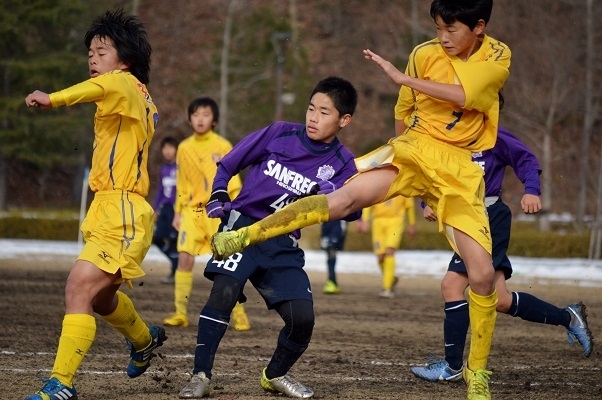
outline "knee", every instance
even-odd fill
[[[503,313],[508,313],[511,307],[512,303],[512,294],[506,290],[499,290],[499,287],[498,289],[498,302],[496,308],[497,311]]]

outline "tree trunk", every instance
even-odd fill
[[[585,71],[584,94],[584,108],[583,131],[579,164],[579,183],[577,209],[577,216],[576,220],[578,229],[582,231],[586,212],[586,205],[588,182],[587,177],[590,171],[589,165],[589,152],[593,121],[594,120],[592,103],[593,101],[593,93],[592,89],[593,83],[593,58],[594,54],[593,9],[593,0],[586,0],[586,27],[585,32],[586,40],[585,61],[584,65]]]
[[[229,81],[229,61],[232,26],[232,19],[234,13],[238,7],[239,0],[231,0],[228,4],[224,28],[222,49],[221,53],[220,74],[220,114],[219,129],[220,133],[223,137],[227,137],[228,105]]]

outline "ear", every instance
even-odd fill
[[[339,125],[341,129],[348,125],[351,121],[352,117],[350,114],[345,114],[345,115],[341,117],[339,121]]]
[[[130,64],[124,63],[125,62],[120,62],[119,69],[122,71],[129,71],[130,67]]]
[[[480,19],[477,23],[473,31],[477,36],[483,34],[485,29],[486,25],[485,21],[482,19]]]

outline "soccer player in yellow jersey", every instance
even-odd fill
[[[395,259],[395,251],[399,249],[405,227],[406,217],[407,215],[408,226],[407,230],[410,237],[414,236],[416,231],[415,222],[416,221],[414,199],[401,196],[397,196],[363,210],[362,218],[357,224],[357,228],[359,232],[367,232],[369,224],[371,224],[371,229],[373,252],[376,254],[378,263],[383,276],[382,290],[379,297],[390,298],[394,297],[393,289],[396,284],[398,279],[395,275],[396,264]]]
[[[436,213],[440,231],[446,235],[450,244],[466,263],[470,287],[468,291],[471,339],[467,364],[462,373],[468,386],[467,400],[490,400],[489,380],[492,372],[486,369],[495,324],[497,296],[494,285],[494,273],[491,254],[491,238],[484,202],[483,170],[471,161],[471,153],[492,148],[496,141],[499,111],[499,94],[509,74],[511,53],[507,45],[484,34],[493,7],[492,0],[433,0],[430,10],[437,31],[437,38],[417,46],[411,53],[405,73],[369,49],[364,50],[365,58],[374,62],[401,88],[396,111],[396,131],[401,134],[387,144],[356,160],[359,173],[344,186],[327,195],[310,196],[293,203],[253,225],[234,231],[217,233],[212,239],[213,257],[224,258],[246,247],[295,229],[333,219],[339,219],[350,213],[399,195],[422,198]]]
[[[218,218],[210,218],[205,211],[205,207],[211,195],[212,184],[217,168],[217,163],[233,148],[229,141],[213,131],[219,120],[219,108],[213,99],[206,97],[194,99],[188,106],[188,120],[194,133],[179,144],[176,160],[177,167],[176,178],[176,198],[174,208],[175,212],[173,226],[179,231],[177,244],[179,255],[179,259],[174,281],[175,312],[163,321],[163,325],[187,327],[189,323],[187,311],[193,284],[193,266],[197,255],[210,253],[209,239],[218,229],[220,221]],[[238,330],[249,330],[250,325],[242,304],[238,303],[232,312],[234,328]],[[232,199],[239,193],[242,185],[240,178],[236,175],[229,184],[228,193]]]
[[[157,110],[145,85],[149,82],[151,48],[143,24],[120,10],[106,13],[95,20],[85,36],[84,41],[87,48],[90,79],[63,90],[49,94],[36,90],[25,98],[26,106],[46,109],[93,101],[97,106],[94,122],[95,135],[89,184],[95,196],[81,227],[85,244],[69,274],[65,289],[65,314],[57,352],[50,379],[40,390],[25,400],[61,400],[78,398],[73,383],[74,374],[94,341],[96,330],[95,312],[126,337],[131,353],[131,359],[127,367],[127,375],[132,378],[139,376],[148,368],[152,351],[166,340],[164,328],[158,326],[148,327],[141,319],[128,296],[118,290],[123,282],[132,287],[130,280],[145,275],[140,265],[151,244],[153,229],[153,208],[145,201],[149,188],[149,178],[147,170],[148,151],[158,119]]]

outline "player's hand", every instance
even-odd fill
[[[407,230],[407,232],[410,238],[414,238],[416,234],[416,226],[414,225],[408,225]]]
[[[209,200],[206,205],[207,216],[211,218],[221,218],[225,216],[225,213],[231,210],[231,200],[226,188],[216,188],[212,193]]]
[[[426,220],[432,222],[437,221],[437,217],[435,213],[432,208],[427,205],[426,205],[423,210],[423,215],[425,219]]]
[[[179,212],[175,212],[177,213],[174,213],[174,217],[172,223],[173,228],[178,231],[180,230],[180,218],[181,214]]]
[[[318,183],[313,189],[317,187],[317,194],[321,195],[323,194],[325,195],[331,193],[337,189],[336,185],[330,181],[326,180],[323,180],[319,182]]]
[[[393,82],[399,85],[402,85],[402,80],[405,75],[400,71],[390,62],[382,58],[382,57],[368,49],[364,49],[363,52],[366,59],[374,61],[378,66],[380,66]]]
[[[368,221],[367,221],[360,219],[356,221],[356,231],[359,233],[364,233],[368,232]]]
[[[521,207],[523,211],[527,214],[532,214],[539,213],[542,207],[540,197],[536,195],[528,194],[524,194],[521,200]]]
[[[38,107],[43,109],[47,109],[52,108],[52,103],[51,105],[50,97],[48,94],[38,90],[36,90],[28,95],[25,100],[26,105],[29,107]]]

